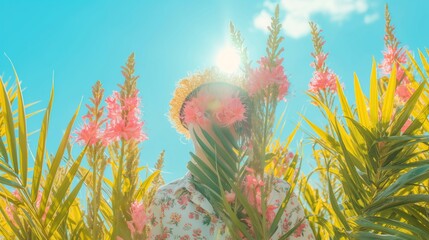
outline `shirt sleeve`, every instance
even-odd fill
[[[149,237],[148,239],[162,239],[163,232],[162,221],[163,216],[162,203],[159,193],[155,194],[154,198],[151,205],[149,206],[148,211],[148,215],[150,216]]]
[[[285,234],[290,230],[296,226],[298,226],[291,235],[286,239],[293,240],[311,240],[315,239],[313,232],[306,217],[303,209],[296,195],[292,194],[280,220],[278,224],[278,233],[274,239],[278,239]]]

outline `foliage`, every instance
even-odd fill
[[[273,175],[278,164],[287,165],[284,170],[291,176],[295,176],[300,156],[294,153],[290,163],[275,161],[275,157],[282,158],[273,152],[278,151],[270,147],[273,142],[273,129],[278,101],[282,99],[287,92],[289,84],[284,72],[280,55],[284,50],[280,46],[283,39],[280,35],[279,7],[277,7],[269,28],[270,34],[267,41],[266,56],[261,58],[258,69],[252,69],[246,48],[240,33],[231,22],[230,26],[232,39],[240,54],[243,64],[244,85],[250,96],[250,103],[248,108],[250,123],[250,136],[240,136],[237,140],[229,128],[214,125],[207,129],[200,128],[192,133],[196,138],[198,146],[202,148],[205,159],[191,152],[193,160],[187,165],[195,180],[196,187],[211,203],[216,213],[226,225],[229,233],[235,239],[268,239],[276,233],[278,224],[294,188],[297,178],[290,178],[291,187],[274,215],[270,220],[268,212],[272,206],[268,205],[268,198],[272,189],[274,180]],[[282,238],[284,239],[294,232],[298,225],[291,228]],[[258,186],[250,186],[249,179],[260,182]],[[273,148],[280,148],[279,143]]]
[[[104,91],[99,81],[94,85],[91,105],[87,104],[88,114],[84,116],[85,125],[76,131],[77,137],[72,136],[73,123],[79,113],[77,109],[66,130],[56,153],[51,156],[46,148],[48,128],[53,101],[54,92],[52,89],[50,100],[46,109],[40,131],[36,155],[31,159],[30,151],[28,147],[27,118],[35,113],[26,114],[25,110],[30,105],[24,105],[20,82],[15,71],[16,87],[7,89],[7,84],[1,81],[1,124],[2,134],[0,140],[0,189],[0,233],[7,239],[109,239],[113,236],[121,236],[127,240],[138,236],[129,229],[128,221],[132,221],[131,203],[142,202],[146,206],[150,204],[151,197],[163,181],[159,173],[163,165],[164,153],[161,154],[153,173],[146,172],[147,179],[139,179],[140,171],[147,168],[139,167],[140,149],[138,145],[142,135],[138,135],[138,140],[121,138],[119,142],[112,141],[107,143],[100,136],[102,127],[114,123],[104,116],[103,95]],[[134,74],[134,55],[132,54],[123,70],[125,81],[120,93],[122,97],[130,96],[135,97],[136,82],[137,78]],[[88,191],[87,209],[83,210],[81,202],[77,197],[79,192],[84,189]],[[72,148],[73,138],[83,144],[80,154],[74,159]],[[104,171],[111,165],[114,173],[113,182],[104,176]],[[80,164],[85,158],[88,162],[89,170]],[[32,175],[27,174],[32,167]],[[34,160],[34,166],[30,165],[31,160]],[[15,105],[17,110],[11,110]],[[108,201],[111,195],[113,201]],[[145,233],[139,233],[144,238]]]
[[[402,66],[394,60],[391,73],[387,76],[377,77],[377,67],[374,60],[371,71],[369,97],[363,93],[360,82],[356,74],[354,76],[354,86],[355,104],[351,106],[342,89],[338,87],[338,100],[340,104],[340,111],[334,110],[320,96],[309,94],[312,100],[321,111],[328,122],[326,127],[320,127],[315,122],[303,117],[313,131],[311,135],[314,143],[313,153],[317,166],[312,173],[300,180],[300,187],[314,233],[318,239],[426,239],[429,227],[428,209],[429,191],[428,137],[429,93],[428,87],[429,67],[425,56],[419,51],[420,60],[425,70],[424,74],[416,60],[409,54],[410,67]],[[405,77],[398,78],[398,68],[404,72],[414,91],[406,101],[398,100],[397,89]],[[387,11],[387,34],[392,35],[393,29],[390,25],[390,15]],[[310,180],[313,176],[318,178],[318,187]],[[421,81],[417,82],[418,77]]]
[[[32,177],[28,177],[29,165],[28,135],[26,119],[25,106],[18,76],[15,70],[16,92],[8,91],[3,81],[1,81],[0,102],[1,102],[2,124],[4,132],[0,139],[0,169],[2,174],[0,180],[2,184],[0,193],[1,199],[1,205],[0,210],[2,218],[0,228],[0,232],[7,238],[30,239],[35,238],[39,239],[58,238],[68,236],[69,232],[64,231],[67,221],[67,217],[71,207],[76,204],[76,197],[82,186],[86,175],[74,182],[77,172],[85,153],[84,148],[76,160],[68,162],[66,167],[60,167],[69,139],[73,124],[77,116],[78,109],[69,123],[60,143],[57,152],[53,155],[47,155],[46,145],[48,128],[54,94],[53,90],[44,116],[40,132]],[[12,108],[15,97],[18,115],[16,121],[14,121]],[[47,174],[42,174],[44,166]]]

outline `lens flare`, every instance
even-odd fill
[[[236,49],[231,46],[227,46],[223,48],[222,48],[217,55],[216,60],[216,64],[219,69],[224,72],[230,74],[235,72],[239,70],[240,64],[240,56],[237,51]]]

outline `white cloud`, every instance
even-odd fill
[[[282,21],[283,27],[287,35],[294,38],[299,38],[305,36],[310,32],[308,22],[313,15],[320,14],[329,17],[332,22],[341,22],[347,19],[352,14],[365,14],[369,8],[368,0],[281,0],[280,4],[281,12],[285,17]],[[270,22],[270,12],[272,15],[274,3],[269,0],[265,0],[264,4],[264,8],[254,19],[254,26],[258,29],[266,31],[266,27]],[[367,15],[373,22],[375,17],[371,15]]]
[[[369,14],[365,15],[364,19],[364,23],[369,24],[370,24],[378,20],[379,18],[379,14],[377,13],[372,13],[374,14]]]
[[[253,22],[255,27],[258,29],[265,31],[263,32],[268,32],[268,31],[267,27],[270,25],[271,21],[271,14],[264,10],[263,10],[255,17]]]

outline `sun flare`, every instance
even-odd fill
[[[231,46],[226,46],[219,51],[216,57],[216,66],[222,71],[229,74],[238,71],[240,64],[240,57],[236,49]]]

